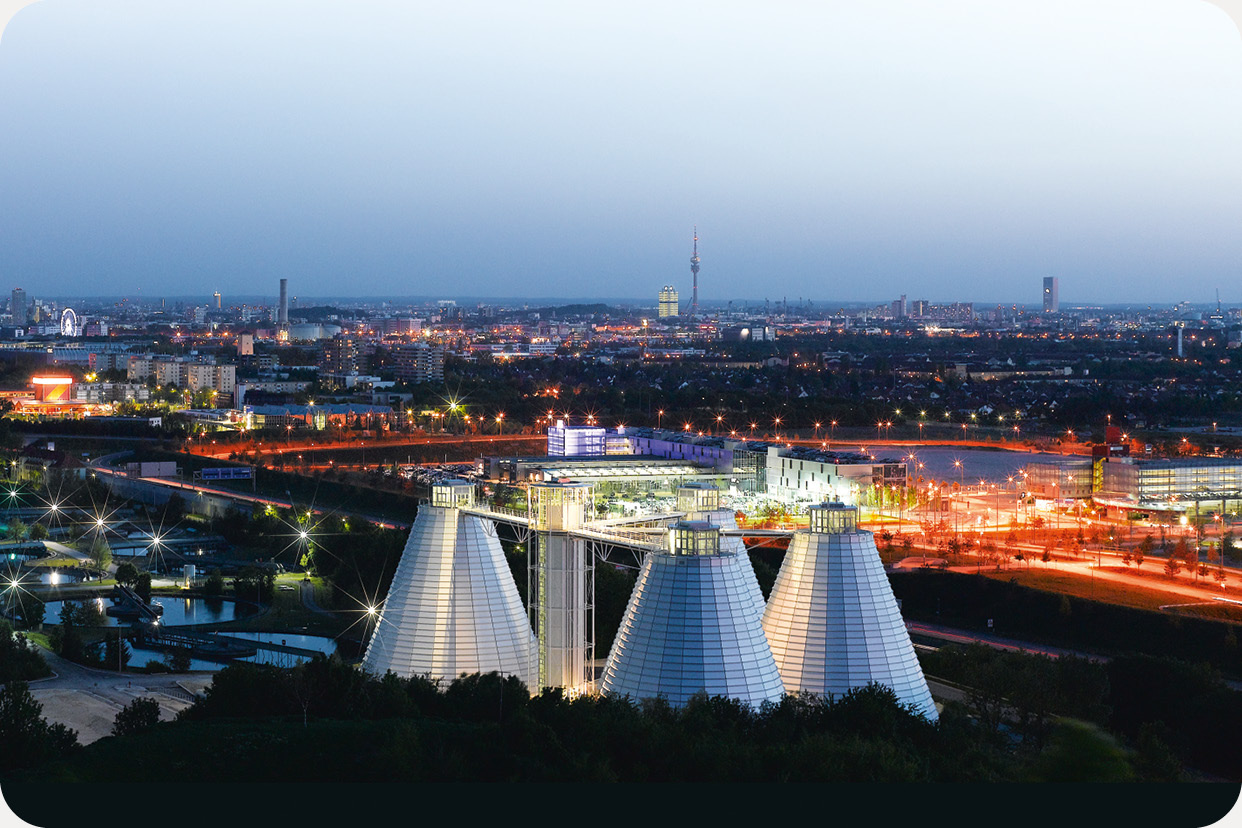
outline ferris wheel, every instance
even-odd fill
[[[62,336],[75,337],[79,335],[79,321],[75,312],[70,308],[65,308],[61,314],[60,325],[60,331]]]

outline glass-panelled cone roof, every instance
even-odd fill
[[[787,690],[839,695],[874,682],[892,687],[899,699],[934,721],[938,715],[878,553],[872,533],[857,529],[856,508],[834,503],[811,508],[810,529],[795,532],[763,615],[762,624]]]
[[[736,553],[721,549],[719,528],[704,521],[682,521],[670,528],[670,549],[647,554],[608,659],[600,687],[605,692],[639,699],[663,696],[673,705],[683,705],[697,692],[736,698],[753,705],[780,699],[785,691],[753,604],[754,574]]]
[[[421,675],[450,680],[464,673],[496,671],[515,676],[534,687],[536,650],[533,632],[495,531],[479,517],[462,513],[459,508],[441,505],[426,505],[420,508],[363,660],[363,668],[379,676],[389,670],[403,677]],[[433,488],[433,502],[469,505],[470,484],[463,487],[452,483]]]

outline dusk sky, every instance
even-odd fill
[[[1038,303],[1041,276],[1059,275],[1062,304],[1208,302],[1242,303],[1242,37],[1223,10],[1196,0],[871,0],[849,3],[503,3],[43,0],[17,12],[0,39],[0,284],[40,297],[274,295],[280,276],[300,298],[356,296],[648,298],[668,283],[689,295],[691,228],[699,227],[702,302],[807,298],[819,302],[889,301],[900,294],[937,301]]]

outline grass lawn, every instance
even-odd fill
[[[23,631],[22,634],[30,641],[34,643],[43,649],[52,650],[51,644],[47,634],[43,632],[29,631]]]
[[[1150,579],[1150,584],[1138,585],[1095,579],[1093,586],[1091,576],[1077,572],[1047,568],[1036,562],[1029,570],[1023,565],[1000,570],[983,568],[981,575],[1003,581],[1015,580],[1021,585],[1050,592],[1146,610],[1159,611],[1161,606],[1195,604],[1197,599],[1162,588],[1169,582],[1165,574],[1152,571],[1144,574],[1143,579]],[[1242,605],[1211,601],[1205,595],[1200,606],[1177,608],[1176,612],[1219,620],[1242,621]],[[1178,578],[1181,583],[1189,583],[1185,575]]]
[[[303,574],[299,573],[287,573],[277,576],[275,596],[271,605],[263,612],[254,616],[220,625],[221,632],[231,630],[246,631],[287,631],[334,637],[346,629],[353,619],[346,613],[336,613],[326,614],[314,611],[303,604],[301,596]],[[329,602],[330,589],[322,578],[312,578],[316,600],[320,607],[326,607]],[[282,586],[293,587],[293,590],[281,590]]]
[[[27,565],[32,567],[36,566],[43,567],[63,567],[80,566],[84,563],[76,558],[64,556],[66,557],[51,557],[31,560]]]

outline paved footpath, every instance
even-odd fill
[[[47,650],[40,650],[55,676],[30,683],[31,694],[43,707],[43,715],[50,722],[63,724],[77,731],[79,743],[87,744],[109,735],[117,712],[134,700],[141,697],[155,698],[160,704],[162,720],[170,720],[180,711],[190,706],[194,693],[200,693],[212,680],[214,673],[201,671],[179,674],[137,674],[112,672],[90,668],[70,662]]]

